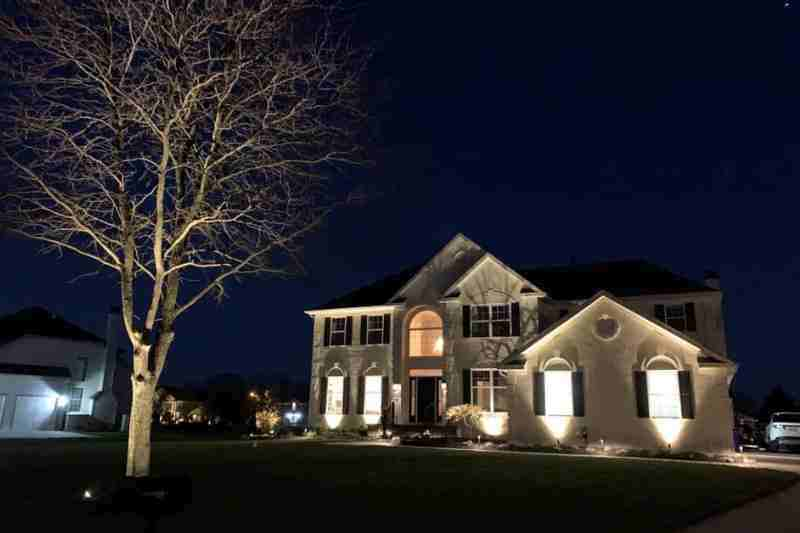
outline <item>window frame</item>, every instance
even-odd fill
[[[384,344],[383,340],[384,324],[384,315],[367,315],[367,322],[366,345],[379,345]],[[371,323],[373,319],[379,319],[380,327],[372,327]],[[378,342],[371,342],[370,337],[373,333],[378,335]]]
[[[510,407],[505,410],[497,410],[495,405],[497,392],[495,391],[501,390],[508,393],[511,388],[507,381],[509,376],[507,370],[495,368],[470,368],[470,404],[480,406],[477,402],[477,390],[489,390],[489,410],[484,412],[495,413],[506,413],[511,411]],[[475,373],[489,372],[489,386],[475,386]],[[495,374],[501,373],[506,377],[505,385],[495,385]]]
[[[512,312],[511,307],[513,302],[505,303],[470,304],[470,337],[475,338],[508,338],[513,337]],[[499,335],[495,334],[495,323],[502,324],[507,326],[507,334]],[[478,308],[488,308],[487,319],[479,319],[476,314]],[[487,335],[476,334],[475,326],[487,325]],[[495,309],[504,308],[506,314],[505,318],[495,319]]]
[[[73,413],[77,412],[81,412],[83,399],[84,389],[83,387],[75,387],[73,386],[70,391],[70,397],[67,412]],[[76,391],[80,391],[80,395],[77,397],[78,407],[77,409],[73,408],[76,401]]]
[[[408,355],[410,358],[425,357],[444,357],[444,322],[439,314],[434,311],[427,309],[429,310],[422,310],[415,314],[411,319],[408,326]],[[438,351],[441,353],[419,354],[412,353],[412,344],[411,339],[413,332],[425,332],[427,331],[439,331],[440,333],[434,344],[434,353],[436,350],[437,345],[441,344]],[[427,312],[434,314],[439,322],[439,325],[435,327],[414,327],[413,324],[415,319],[420,315]]]
[[[345,346],[347,341],[347,337],[346,333],[347,329],[347,317],[331,317],[331,323],[328,342],[329,346]],[[339,335],[337,334],[341,334],[341,342],[334,342],[335,335]],[[341,321],[341,329],[336,328],[337,321]]]
[[[326,391],[325,414],[328,415],[345,415],[345,395],[347,392],[345,389],[345,376],[344,371],[337,367],[332,369],[329,372],[327,376]],[[331,410],[335,405],[336,397],[332,392],[332,387],[334,383],[340,383],[339,387],[341,392],[339,395],[340,408],[337,410]]]
[[[368,374],[364,376],[364,396],[363,415],[382,415],[383,383],[383,375],[370,375]],[[374,396],[378,399],[372,398],[374,403],[376,400],[377,409],[373,411],[369,410],[370,403],[369,399]],[[370,391],[369,386],[370,382],[377,383],[377,391]]]
[[[664,304],[664,323],[678,331],[684,332],[688,331],[686,304]],[[677,315],[670,316],[670,310],[674,311],[678,308],[681,312]],[[680,321],[674,323],[670,321]],[[682,326],[678,326],[679,322]]]

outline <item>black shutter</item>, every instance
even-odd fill
[[[663,304],[656,304],[655,307],[655,316],[657,320],[664,322],[666,322],[665,307]]]
[[[462,386],[463,404],[471,404],[471,373],[470,369],[464,369],[462,372]]]
[[[572,373],[573,410],[574,417],[585,417],[585,405],[584,382],[584,373],[582,369],[579,369]]]
[[[360,324],[360,345],[367,345],[367,331],[368,317],[362,314]]]
[[[680,394],[681,398],[681,406],[682,418],[688,419],[692,419],[695,417],[694,410],[694,399],[691,375],[691,371],[679,371],[678,373]]]
[[[353,321],[353,317],[349,315],[346,319],[345,343],[347,346],[352,345]]]
[[[351,394],[350,387],[350,380],[349,376],[345,376],[343,380],[343,414],[350,414],[350,398]]]
[[[686,326],[687,330],[692,332],[696,331],[696,325],[695,304],[692,302],[687,302],[685,306]]]
[[[533,377],[533,384],[534,392],[533,390],[534,404],[534,414],[538,416],[543,416],[546,414],[545,395],[545,376],[543,372],[534,372]]]
[[[471,337],[471,309],[469,305],[464,305],[462,308],[462,317],[463,337],[467,338]]]
[[[358,379],[357,409],[357,414],[365,414],[365,407],[364,403],[365,399],[365,377],[361,375]]]
[[[649,402],[647,385],[646,372],[640,371],[634,371],[633,375],[637,407],[637,416],[641,418],[649,418]]]
[[[382,410],[386,410],[389,405],[390,392],[389,387],[390,387],[389,380],[389,376],[383,376],[382,381],[382,398],[381,400]]]
[[[521,325],[520,322],[520,307],[518,302],[512,302],[511,305],[511,336],[520,336]]]
[[[319,410],[320,414],[326,414],[327,394],[327,377],[320,377],[320,393],[319,395],[320,399],[320,403]]]
[[[384,314],[383,319],[383,344],[391,344],[391,314]]]
[[[331,322],[331,318],[327,316],[324,320],[324,333],[323,346],[329,346],[330,342]]]

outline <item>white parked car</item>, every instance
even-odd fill
[[[778,451],[783,448],[796,447],[800,449],[800,412],[776,412],[771,417],[765,431],[765,438],[768,448],[773,451]]]

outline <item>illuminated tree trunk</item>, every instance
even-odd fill
[[[139,477],[148,476],[150,472],[151,444],[151,434],[153,411],[156,383],[154,379],[137,380],[137,376],[131,375],[133,393],[131,410],[126,475],[130,477]]]

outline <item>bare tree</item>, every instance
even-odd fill
[[[14,233],[43,242],[50,251],[77,253],[114,272],[119,278],[124,326],[133,348],[133,400],[127,462],[128,476],[149,475],[150,435],[155,388],[176,335],[175,320],[208,296],[224,297],[227,284],[238,277],[263,273],[282,275],[297,267],[299,243],[341,199],[329,185],[336,169],[360,161],[357,130],[362,118],[359,84],[367,54],[352,44],[336,15],[343,11],[308,0],[49,0],[24,2],[18,13],[0,18],[1,64],[10,95],[0,103],[3,163],[9,180],[2,215]]]

